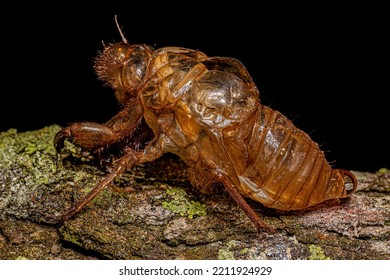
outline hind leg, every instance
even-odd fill
[[[271,233],[275,233],[275,230],[264,223],[257,214],[238,191],[234,184],[225,175],[219,174],[215,169],[214,171],[207,165],[203,161],[198,161],[190,170],[189,177],[191,184],[201,192],[207,194],[211,194],[216,192],[216,185],[219,183],[224,186],[225,190],[229,193],[230,197],[232,198],[250,219],[253,223],[259,232],[265,230]]]

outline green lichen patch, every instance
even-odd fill
[[[253,246],[255,242],[251,242],[234,240],[231,240],[226,243],[226,246],[218,250],[218,259],[221,260],[260,260],[267,259],[267,250],[259,250]]]
[[[389,193],[390,191],[390,170],[386,168],[380,168],[376,173],[377,177],[378,176],[372,187],[372,189],[378,192],[385,193]]]
[[[47,184],[49,181],[47,174],[52,174],[56,169],[56,163],[55,158],[56,152],[53,143],[54,136],[59,131],[60,127],[57,125],[52,125],[36,131],[30,131],[18,133],[16,129],[9,129],[8,131],[0,133],[0,168],[7,168],[11,169],[16,166],[24,171],[26,176],[31,175],[36,183],[41,184]]]
[[[16,155],[31,155],[35,153],[40,152],[46,154],[55,155],[56,153],[53,143],[54,135],[62,128],[57,125],[51,125],[35,131],[30,131],[22,132],[18,133],[16,129],[9,129],[8,131],[0,133],[0,165],[4,165],[14,161]]]
[[[325,256],[324,250],[319,246],[312,244],[311,243],[308,247],[310,254],[308,258],[310,260],[330,260],[330,258]]]
[[[221,260],[235,260],[234,253],[233,251],[229,251],[228,249],[220,249],[218,252],[218,259]]]
[[[390,172],[390,170],[386,168],[380,168],[376,173],[377,175],[382,176]]]
[[[226,247],[219,249],[218,254],[218,259],[221,260],[235,260],[234,250],[240,242],[238,242],[234,240],[230,240],[226,245]]]
[[[198,201],[188,199],[186,191],[182,188],[172,187],[167,190],[167,194],[170,196],[171,200],[162,202],[162,206],[166,209],[179,214],[182,216],[186,216],[192,220],[195,216],[202,216],[206,215],[206,205]]]
[[[0,218],[3,218],[8,215],[13,217],[38,221],[46,221],[46,216],[52,220],[62,212],[67,202],[70,198],[69,193],[81,186],[89,186],[88,182],[93,181],[94,176],[84,171],[80,168],[71,170],[61,167],[53,142],[54,137],[61,127],[57,125],[52,125],[35,131],[17,132],[17,129],[9,129],[8,131],[0,133]]]

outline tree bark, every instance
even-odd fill
[[[172,155],[166,155],[157,161],[139,166],[127,172],[115,181],[112,188],[105,189],[76,216],[60,225],[52,224],[53,218],[58,218],[80,197],[87,193],[107,174],[88,154],[80,155],[75,147],[69,146],[72,155],[62,160],[58,160],[52,141],[60,126],[54,125],[35,131],[18,133],[15,129],[0,133],[0,259],[278,259],[390,259],[390,170],[382,169],[375,173],[353,171],[358,180],[358,192],[349,199],[332,201],[302,211],[284,212],[268,209],[256,202],[247,200],[265,222],[276,229],[276,234],[258,233],[252,223],[225,192],[209,196],[201,194],[192,188],[187,178],[186,167],[180,159]]]

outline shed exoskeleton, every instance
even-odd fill
[[[355,192],[357,183],[354,175],[349,171],[341,169],[332,169],[318,145],[304,132],[299,129],[281,113],[261,104],[258,90],[246,68],[237,59],[224,57],[209,57],[200,51],[177,47],[154,49],[148,45],[130,44],[123,37],[123,42],[111,44],[96,58],[95,69],[98,77],[115,90],[115,96],[122,105],[121,111],[105,124],[86,122],[74,123],[62,129],[53,140],[56,148],[60,153],[66,139],[85,149],[100,155],[113,146],[121,147],[122,155],[112,163],[113,169],[89,194],[73,205],[61,220],[68,220],[105,187],[112,183],[115,178],[135,165],[153,161],[169,152],[177,155],[189,166],[189,179],[192,185],[204,193],[211,193],[215,182],[221,183],[259,230],[264,229],[271,230],[247,203],[244,197],[257,201],[267,207],[283,210],[294,210],[303,209],[327,200],[349,197]]]

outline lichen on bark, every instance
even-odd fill
[[[52,125],[39,130],[19,133],[14,128],[0,134],[0,259],[390,259],[390,170],[382,169],[375,173],[354,171],[359,183],[357,193],[350,199],[342,201],[331,201],[303,211],[285,212],[267,209],[252,200],[248,202],[268,224],[274,227],[278,233],[272,234],[262,233],[258,234],[252,223],[225,192],[209,196],[200,194],[188,182],[185,164],[175,156],[167,155],[154,162],[135,167],[116,180],[112,187],[104,190],[79,213],[73,218],[60,225],[51,224],[54,218],[58,218],[70,207],[73,202],[93,188],[107,173],[88,156],[80,155],[75,147],[68,149],[74,154],[61,161],[57,156],[53,144],[54,135],[61,129],[58,125]]]

